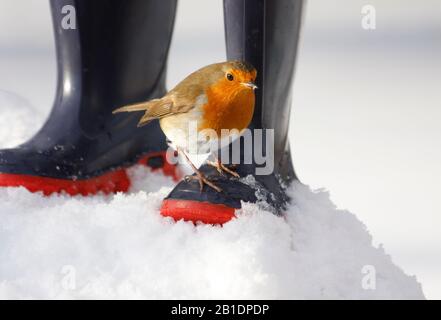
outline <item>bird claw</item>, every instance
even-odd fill
[[[217,171],[221,176],[225,176],[225,175],[221,167],[219,166],[217,161],[213,161],[207,160],[207,164],[215,168]]]
[[[237,166],[233,164],[233,165],[229,166],[232,168],[230,168],[219,161],[208,161],[207,159],[207,164],[215,168],[218,172],[220,174],[223,176],[224,176],[224,172],[226,172],[233,176],[237,178],[240,178],[240,175],[236,172],[231,169],[233,169]]]
[[[201,191],[202,193],[204,184],[208,185],[209,186],[218,192],[222,192],[222,189],[212,182],[205,177],[206,176],[199,172],[196,172],[196,175],[189,175],[185,176],[184,180],[187,182],[194,180],[196,180],[199,182],[200,188],[200,193]]]

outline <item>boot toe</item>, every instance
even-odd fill
[[[241,208],[243,202],[248,202],[255,203],[260,202],[268,204],[276,212],[280,212],[284,207],[288,200],[288,198],[283,188],[274,174],[266,176],[255,176],[250,173],[254,172],[250,166],[240,165],[236,171],[243,177],[239,179],[219,174],[216,169],[210,166],[204,165],[199,170],[211,181],[221,188],[223,192],[218,192],[206,185],[201,192],[197,181],[181,181],[163,201],[161,208],[161,214],[167,217],[171,217],[176,221],[180,220],[196,222],[200,222],[208,224],[223,224],[235,217],[235,211]]]

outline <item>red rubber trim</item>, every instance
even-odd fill
[[[162,171],[164,175],[172,177],[176,182],[180,180],[181,176],[178,172],[176,164],[172,164],[167,161],[166,158],[166,151],[163,151],[159,152],[150,153],[146,156],[141,158],[138,162],[138,164],[147,165],[150,158],[158,157],[162,157],[163,159],[163,166],[159,168],[152,168],[153,173],[154,172],[159,170],[163,170]]]
[[[53,193],[59,193],[64,191],[70,195],[92,195],[101,192],[106,194],[120,192],[127,192],[130,186],[130,181],[125,168],[121,168],[93,178],[78,180],[73,180],[27,175],[0,173],[0,187],[18,187],[23,186],[31,192],[43,192],[44,195],[49,195]],[[146,164],[149,158],[153,157],[162,156],[164,161],[164,166],[153,170],[153,171],[162,169],[164,174],[173,177],[177,182],[178,174],[175,165],[170,164],[165,161],[165,152],[161,152],[150,154],[138,161],[138,164]]]
[[[11,174],[0,173],[0,187],[18,187],[23,186],[31,192],[37,192],[42,191],[44,195],[48,195],[55,193],[65,192],[71,195],[84,195],[95,194],[100,191],[106,194],[113,192],[127,192],[130,186],[130,182],[124,169],[120,169],[100,176],[85,180],[72,180],[43,177],[27,175]]]
[[[223,224],[235,217],[235,209],[222,204],[214,204],[207,202],[202,202],[191,200],[171,199],[167,199],[163,201],[160,211],[163,216],[167,217],[171,217],[176,221],[180,220],[191,221],[195,223],[199,221],[208,224]]]

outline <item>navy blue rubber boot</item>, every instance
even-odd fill
[[[39,132],[27,142],[13,149],[0,150],[0,186],[23,186],[32,191],[42,191],[46,194],[63,191],[73,194],[89,194],[101,191],[106,192],[127,191],[130,183],[123,169],[141,160],[155,169],[164,168],[166,173],[173,175],[173,168],[167,167],[165,160],[166,141],[157,121],[140,129],[135,129],[139,115],[129,114],[112,115],[112,110],[123,105],[159,97],[166,92],[165,85],[166,63],[173,27],[177,0],[105,0],[101,1],[79,0],[52,0],[51,5],[57,56],[58,82],[54,104],[49,117]],[[75,9],[76,19],[67,26],[62,20]]]
[[[200,221],[213,224],[226,222],[233,218],[235,210],[241,208],[241,202],[264,203],[276,213],[282,213],[289,199],[285,191],[286,186],[296,177],[292,163],[287,136],[289,121],[293,76],[300,30],[303,5],[303,0],[224,0],[225,28],[228,60],[240,60],[250,62],[257,70],[257,83],[255,112],[250,129],[274,129],[274,150],[251,150],[253,155],[251,163],[246,163],[244,155],[250,151],[246,149],[242,138],[233,143],[240,143],[241,161],[235,168],[241,179],[221,174],[213,167],[204,164],[199,170],[211,181],[221,188],[223,192],[219,192],[205,185],[201,193],[199,183],[193,180],[181,181],[164,200],[161,210],[162,215],[172,217],[177,220]],[[271,173],[257,174],[256,170],[260,167],[255,160],[255,152],[265,152],[267,157],[272,157],[274,169]],[[254,140],[259,138],[256,134],[252,134]]]

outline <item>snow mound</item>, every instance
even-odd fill
[[[17,95],[10,92],[0,90],[0,147],[5,148],[14,147],[23,142],[33,134],[38,128],[41,122],[41,118],[39,113],[35,109],[27,100]]]
[[[159,212],[161,202],[174,185],[173,181],[159,174],[139,166],[130,170],[132,188],[128,194],[98,195],[91,197],[56,195],[49,197],[30,193],[22,188],[0,188],[0,298],[88,298],[237,299],[313,299],[397,299],[424,298],[420,284],[395,265],[381,247],[375,248],[365,226],[350,212],[337,209],[323,190],[313,191],[308,187],[299,183],[293,184],[289,191],[292,201],[284,217],[278,217],[254,204],[244,204],[235,219],[223,226],[195,225],[162,217]],[[14,128],[28,128],[19,110],[9,123]],[[4,117],[17,111],[10,108],[6,114],[0,111],[0,121],[6,121]]]

